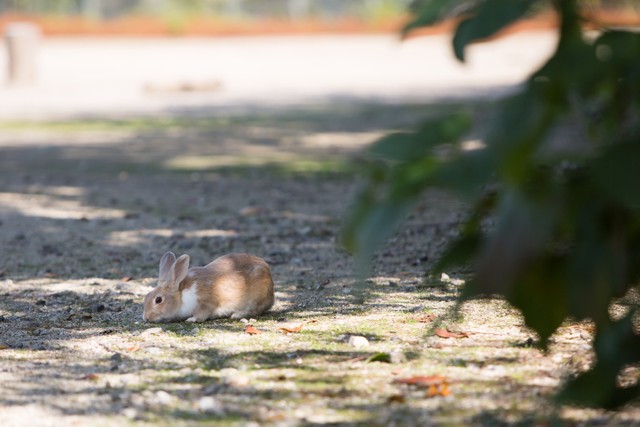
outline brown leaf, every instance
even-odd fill
[[[263,332],[253,327],[255,326],[248,324],[250,325],[247,325],[244,332],[251,335],[261,334]]]
[[[427,397],[434,397],[439,395],[440,394],[438,386],[432,384],[428,386]]]
[[[442,338],[468,338],[469,336],[467,333],[463,332],[452,332],[447,329],[439,328],[438,328],[434,330],[434,334]]]
[[[82,379],[87,380],[95,381],[99,379],[99,377],[98,375],[94,373],[89,373],[91,374],[86,374],[86,375],[82,377]]]
[[[319,321],[316,319],[309,319],[308,321],[307,319],[305,323],[308,324],[318,323]]]
[[[300,325],[293,327],[280,327],[279,330],[286,333],[295,333],[300,332],[303,326],[303,324],[300,324]]]
[[[426,397],[447,396],[451,394],[446,377],[439,375],[434,375],[430,376],[417,376],[394,380],[393,383],[398,384],[404,384],[427,388]]]
[[[390,396],[387,400],[387,404],[398,403],[400,404],[405,403],[406,398],[405,397],[404,395],[400,394]]]
[[[8,345],[1,343],[0,344],[0,350],[3,350],[11,348]]]
[[[397,368],[391,371],[392,376],[393,375],[398,375],[404,371],[404,368]]]
[[[134,345],[134,346],[126,348],[127,351],[130,352],[136,352],[140,350],[141,350],[141,346],[137,345]]]
[[[436,315],[432,313],[428,313],[421,316],[416,317],[415,320],[421,323],[430,323],[438,317]]]
[[[440,388],[440,395],[443,396],[447,396],[451,394],[451,392],[449,388],[447,383],[444,383]]]
[[[450,395],[451,393],[447,383],[443,383],[443,384],[439,386],[433,385],[429,387],[429,389],[427,393],[427,397],[431,397],[442,396],[444,397]]]
[[[438,386],[446,383],[447,381],[445,377],[440,375],[433,375],[429,376],[417,376],[397,379],[392,382],[398,384],[403,384],[421,386],[431,386],[435,385]]]
[[[128,282],[132,280],[132,277],[126,276],[122,278],[121,279],[120,281],[124,282]]]

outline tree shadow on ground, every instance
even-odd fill
[[[160,257],[168,250],[191,255],[193,265],[204,265],[217,255],[233,251],[254,252],[271,262],[279,304],[259,321],[276,331],[281,321],[298,322],[316,318],[328,324],[346,316],[420,312],[424,304],[449,303],[456,294],[455,287],[422,288],[419,279],[435,253],[458,205],[443,195],[433,195],[419,208],[431,211],[432,218],[413,217],[381,254],[374,275],[386,278],[366,285],[366,305],[356,301],[350,256],[339,249],[340,223],[357,185],[344,160],[383,131],[407,127],[434,110],[428,106],[327,107],[234,117],[125,120],[121,123],[67,122],[67,130],[41,125],[42,135],[19,142],[0,142],[0,245],[8,249],[0,261],[0,343],[10,347],[11,357],[0,355],[16,374],[23,375],[0,400],[0,405],[23,405],[34,400],[68,414],[120,414],[124,408],[134,408],[138,417],[154,422],[153,413],[170,420],[274,419],[285,416],[293,404],[308,405],[308,400],[329,401],[346,414],[356,412],[363,425],[392,417],[387,400],[395,389],[366,394],[350,384],[349,369],[377,352],[350,348],[330,332],[318,332],[315,338],[332,349],[319,350],[293,339],[285,352],[264,348],[258,351],[232,350],[233,340],[243,337],[243,325],[236,321],[219,321],[196,325],[181,323],[148,324],[141,322],[142,296],[154,282]],[[359,329],[347,324],[340,327],[341,335],[361,334],[375,345],[385,340],[388,332],[371,324]],[[211,415],[182,403],[210,395],[222,400],[225,415]],[[420,419],[433,410],[421,410],[417,399],[401,406],[411,418]],[[194,346],[181,352],[180,362],[165,357],[178,339]],[[207,339],[212,335],[233,335],[229,345],[214,341],[201,349],[200,333]],[[301,424],[316,425],[312,404],[299,418]],[[166,406],[156,394],[166,389],[179,400]],[[240,380],[258,370],[265,374],[253,386]],[[91,351],[74,352],[78,342],[91,343]],[[143,337],[147,330],[162,327],[162,336]],[[420,294],[419,302],[406,303],[408,295]],[[327,361],[338,373],[317,368]],[[131,376],[145,377],[140,383],[127,384]],[[95,401],[89,407],[80,403],[87,395]],[[103,380],[116,373],[126,379]],[[68,404],[60,404],[59,395],[67,397]]]

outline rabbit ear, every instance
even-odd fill
[[[176,260],[171,269],[171,272],[173,277],[171,285],[177,289],[181,281],[187,276],[189,269],[190,258],[188,254],[183,254]]]
[[[160,261],[159,268],[159,280],[167,282],[171,280],[171,278],[169,274],[172,267],[176,261],[176,257],[174,253],[170,252],[166,252],[163,256]]]

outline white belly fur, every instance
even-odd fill
[[[197,283],[193,283],[192,286],[182,291],[182,302],[179,310],[176,317],[185,318],[192,316],[196,309],[198,303],[197,296]]]

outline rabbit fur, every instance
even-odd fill
[[[270,309],[274,302],[274,286],[269,265],[261,258],[247,253],[234,253],[221,256],[205,266],[189,268],[190,257],[185,254],[178,258],[171,252],[167,252],[160,261],[158,285],[145,296],[143,319],[152,322],[185,320],[191,322],[202,322],[208,319],[219,318],[228,318],[237,319],[256,316]]]

